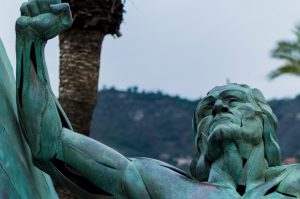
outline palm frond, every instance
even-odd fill
[[[296,40],[294,40],[288,41],[284,40],[277,42],[277,46],[271,52],[271,56],[278,59],[285,60],[286,64],[271,72],[268,76],[269,79],[273,79],[284,74],[291,74],[295,75],[300,76],[300,25],[298,25],[293,32],[296,37]]]
[[[299,62],[300,58],[300,43],[296,42],[285,41],[281,41],[277,43],[277,47],[271,52],[271,56],[274,58],[282,59],[292,63],[296,63]]]
[[[290,65],[285,65],[281,67],[280,67],[277,69],[271,72],[268,76],[269,79],[273,79],[284,74],[290,74],[298,76],[300,76],[300,66]]]
[[[293,32],[297,38],[299,43],[300,39],[300,24],[297,24],[294,30],[293,31]]]

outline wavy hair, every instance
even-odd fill
[[[263,95],[258,89],[249,87],[248,85],[233,84],[229,84],[224,86],[214,88],[212,90],[224,87],[239,88],[243,88],[247,91],[248,99],[251,103],[255,105],[257,110],[261,113],[260,115],[262,119],[263,123],[263,138],[265,150],[265,156],[268,163],[269,167],[278,166],[281,162],[281,153],[276,134],[277,122],[277,118],[268,104]],[[196,108],[193,118],[192,125],[195,142],[196,149],[194,158],[190,166],[191,175],[200,181],[207,181],[209,176],[210,167],[212,162],[208,160],[205,154],[201,152],[202,134],[200,133],[201,129],[198,129],[198,125],[203,118],[199,117],[198,108]],[[197,107],[201,104],[201,100]]]

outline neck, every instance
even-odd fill
[[[264,154],[264,146],[263,142],[255,146],[251,146],[250,153],[246,154],[241,154],[239,149],[247,147],[246,145],[239,145],[232,143],[224,143],[224,152],[222,156],[218,159],[212,163],[208,181],[209,183],[216,184],[229,187],[238,191],[242,195],[246,192],[259,185],[265,182],[265,172],[268,166]]]

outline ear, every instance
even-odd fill
[[[267,115],[265,114],[263,114],[263,136],[265,148],[265,156],[267,160],[270,167],[275,166],[279,166],[281,163],[281,151],[279,146],[277,137],[276,136],[276,131],[275,133],[276,128],[271,122]]]

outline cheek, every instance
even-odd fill
[[[242,139],[247,142],[255,145],[261,143],[263,135],[263,123],[261,118],[250,104],[243,104],[235,109],[236,114],[240,114],[241,131]]]
[[[244,136],[244,140],[248,142],[249,143],[256,145],[256,144],[260,144],[263,138],[263,126],[262,119],[259,117],[255,117],[253,118],[243,118],[242,123],[242,131]]]
[[[242,105],[237,107],[236,110],[236,111],[240,113],[242,119],[243,118],[251,119],[255,118],[256,114],[254,107],[253,107],[249,104],[244,104]]]

